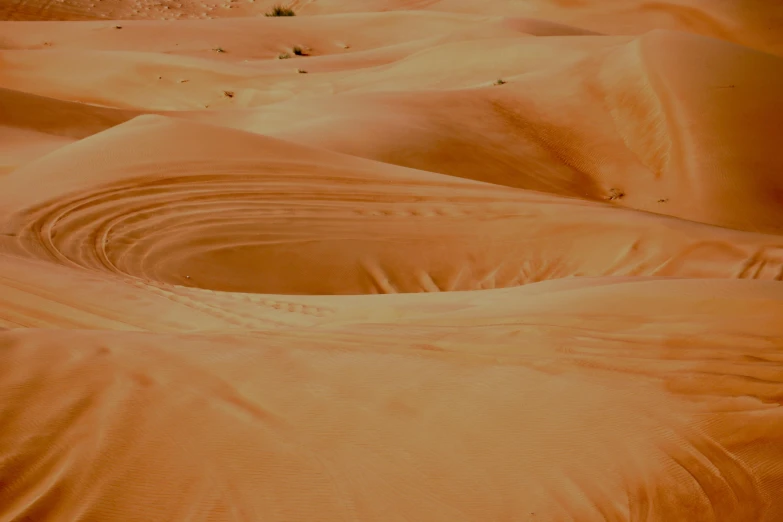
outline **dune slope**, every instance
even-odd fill
[[[299,0],[287,4],[297,16],[267,17],[273,1],[18,0],[0,7],[0,521],[469,521],[776,522],[783,519],[783,465],[783,153],[777,142],[783,128],[783,11],[772,2],[709,1]]]

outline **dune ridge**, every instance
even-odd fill
[[[0,521],[473,521],[774,522],[783,519],[783,351],[783,152],[777,142],[783,126],[783,10],[770,1],[488,0],[295,0],[293,17],[267,17],[273,1],[17,0],[0,7]]]

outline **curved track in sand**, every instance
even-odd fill
[[[783,517],[783,201],[783,153],[778,144],[783,119],[783,10],[762,1],[620,1],[312,0],[292,3],[297,17],[264,17],[272,2],[22,1],[0,7],[0,266],[0,520],[71,521],[618,521],[777,522]]]

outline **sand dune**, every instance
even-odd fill
[[[680,0],[660,1],[638,0],[534,0],[523,2],[512,0],[494,0],[478,3],[471,0],[294,0],[288,4],[302,16],[312,15],[412,11],[442,12],[488,16],[503,16],[543,20],[545,25],[557,24],[577,27],[584,31],[612,34],[639,34],[655,29],[665,29],[691,32],[724,39],[776,54],[783,54],[783,37],[779,30],[783,17],[783,6],[761,0]],[[0,7],[0,20],[154,20],[185,21],[195,19],[239,19],[267,14],[277,2],[273,0],[240,1],[236,0],[187,0],[158,2],[146,0],[58,0],[16,0]]]
[[[74,102],[70,102],[33,95],[26,92],[4,89],[0,89],[0,109],[2,109],[0,123],[3,128],[20,132],[27,131],[66,138],[81,139],[97,133],[129,120],[141,114],[137,111],[125,111]]]
[[[0,203],[6,235],[18,238],[18,248],[38,257],[45,251],[52,260],[154,281],[226,291],[298,294],[384,293],[495,288],[575,275],[687,275],[693,277],[753,277],[783,279],[783,251],[775,236],[745,234],[674,220],[665,221],[596,204],[583,203],[390,166],[380,170],[373,162],[299,146],[266,137],[156,116],[146,116],[61,149],[6,176]],[[42,187],[34,193],[28,190],[31,183]]]
[[[71,101],[117,107],[126,112],[112,114],[116,122],[124,121],[135,111],[164,113],[261,133],[394,164],[527,189],[596,200],[612,200],[613,204],[741,230],[780,233],[783,218],[777,194],[783,189],[778,172],[783,166],[783,155],[775,149],[776,129],[783,128],[783,104],[775,94],[783,89],[783,60],[715,39],[658,30],[638,38],[616,37],[477,38],[436,44],[382,65],[345,62],[336,70],[331,56],[311,57],[294,61],[308,64],[307,76],[277,67],[258,70],[255,64],[215,64],[215,60],[123,51],[8,51],[4,86]],[[89,64],[89,71],[75,76],[68,71]],[[491,86],[498,77],[509,83]],[[384,92],[393,81],[396,93]],[[217,110],[250,108],[254,111]],[[318,63],[327,59],[323,72]]]
[[[389,510],[412,518],[432,520],[522,519],[639,520],[775,520],[780,514],[774,491],[781,478],[775,433],[780,417],[775,399],[780,387],[775,341],[782,333],[776,320],[783,311],[780,292],[758,283],[720,281],[700,286],[672,282],[601,284],[554,294],[542,305],[525,298],[525,287],[470,308],[471,323],[456,326],[448,312],[438,321],[406,326],[403,317],[391,324],[255,333],[253,337],[218,334],[194,336],[88,331],[14,330],[3,333],[3,386],[9,408],[2,430],[5,448],[16,456],[3,472],[18,479],[2,491],[5,511],[43,519],[56,507],[61,519],[121,519],[124,512],[150,519],[389,519]],[[48,446],[21,444],[32,425],[40,432],[57,434]],[[761,306],[755,321],[728,328],[724,318],[742,316],[747,306]],[[462,293],[439,305],[448,308],[470,303],[472,293]],[[637,303],[623,319],[617,317],[616,301]],[[685,296],[679,311],[670,309],[672,292]],[[508,318],[505,325],[483,326],[478,319]],[[538,310],[525,320],[508,312],[512,311]],[[139,498],[163,498],[139,510]],[[583,328],[586,312],[593,318],[592,329]],[[520,344],[520,334],[535,342]]]
[[[783,128],[783,10],[767,1],[492,0],[317,0],[292,2],[294,17],[265,17],[274,1],[22,0],[0,4],[0,395],[0,520],[27,521],[629,521],[775,522],[783,518],[783,420],[780,409],[783,386],[783,155],[777,142]]]
[[[715,40],[671,32],[654,32],[629,42],[594,37],[589,40],[568,38],[522,41],[516,44],[521,56],[513,56],[508,41],[497,41],[517,71],[503,71],[497,60],[482,65],[502,72],[496,75],[510,83],[501,86],[445,92],[430,90],[439,85],[454,85],[459,79],[432,80],[441,71],[424,71],[410,62],[382,73],[382,85],[394,76],[429,82],[409,88],[427,88],[426,92],[354,96],[334,99],[294,100],[252,113],[220,113],[197,115],[200,119],[274,135],[391,163],[511,186],[599,200],[619,194],[614,204],[739,229],[780,233],[783,218],[779,198],[783,157],[772,144],[783,125],[783,106],[775,93],[783,91],[783,60]],[[471,63],[463,50],[437,48],[431,62],[453,65],[465,78],[462,85],[466,88],[482,68],[478,63],[464,72],[456,64]],[[488,48],[468,41],[478,61]],[[414,57],[419,64],[431,63],[425,53]],[[459,61],[445,59],[447,52],[461,57]],[[565,63],[553,64],[552,53]],[[482,77],[493,78],[489,69]]]

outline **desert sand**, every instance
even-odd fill
[[[779,522],[783,516],[783,4],[762,0],[295,0],[291,17],[264,16],[274,5],[268,0],[14,0],[0,4],[0,521],[110,522],[489,521]]]

